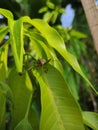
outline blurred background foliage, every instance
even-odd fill
[[[4,1],[0,1],[0,8],[10,9],[9,10],[14,14],[15,19],[17,19],[22,16],[27,15],[31,17],[32,18],[39,18],[43,19],[56,29],[63,38],[67,47],[68,50],[77,57],[81,67],[85,74],[94,85],[98,92],[98,66],[97,68],[98,62],[98,58],[93,45],[93,41],[90,32],[86,19],[80,0],[32,0],[2,0]],[[88,86],[88,84],[76,73],[74,71],[68,64],[69,63],[65,62],[58,54],[58,56],[61,61],[65,71],[65,78],[71,89],[73,94],[78,101],[79,101],[81,105],[84,110],[98,111],[98,106],[97,101],[98,103],[98,99],[96,96]],[[66,13],[66,11],[64,8],[70,3],[75,12],[75,16],[73,22],[71,26],[67,28],[62,26],[61,17],[62,14]],[[7,22],[5,18],[0,18],[0,24],[5,23]]]

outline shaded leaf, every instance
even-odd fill
[[[77,31],[73,29],[72,30],[70,33],[71,37],[74,37],[78,39],[87,38],[87,35],[78,31]]]
[[[18,125],[16,126],[14,130],[33,130],[30,123],[29,123],[27,118],[24,118],[24,119],[20,121]]]
[[[6,112],[1,114],[5,114],[4,119],[2,116],[3,124],[7,126],[7,122],[8,124],[9,129],[10,127],[11,122],[10,118],[12,117],[13,109],[13,94],[9,86],[5,83],[1,81],[0,82],[0,89],[4,95],[5,97],[4,105],[5,103],[4,110]],[[0,96],[1,100],[3,100],[3,97]],[[3,102],[1,106],[0,104],[0,107],[3,106]],[[1,129],[3,130],[3,128]],[[0,126],[0,128],[1,128],[1,127]],[[4,128],[4,130],[5,130],[5,129]]]
[[[8,70],[7,66],[7,62],[8,50],[8,44],[4,46],[5,47],[0,48],[0,79],[1,81],[5,81],[5,80],[7,76],[7,70]],[[5,45],[7,43],[6,41]]]
[[[29,114],[29,118],[28,116],[29,121],[32,126],[33,129],[35,130],[39,130],[39,116],[38,111],[35,105],[33,104],[30,109]]]
[[[0,87],[0,128],[1,130],[5,130],[5,123],[6,123],[5,118],[6,108],[5,110],[6,102],[6,96],[5,95],[1,89]]]
[[[13,115],[12,119],[13,117],[13,127],[15,127],[24,117],[24,115],[25,117],[27,113],[28,114],[29,109],[29,105],[31,100],[33,89],[30,79],[27,73],[24,74],[20,76],[16,71],[15,69],[12,69],[8,77],[8,83],[13,93],[14,103]]]
[[[6,26],[1,26],[0,29],[0,42],[3,40],[8,31],[8,27]],[[0,45],[1,45],[1,44],[0,43]]]
[[[11,44],[13,54],[15,61],[16,67],[18,72],[22,72],[23,60],[24,45],[23,38],[23,22],[21,18],[20,19],[15,21],[11,20],[10,21],[10,30]]]

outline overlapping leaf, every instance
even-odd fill
[[[42,112],[41,113],[40,130],[67,130],[65,129],[72,130],[84,130],[84,128],[81,113],[80,109],[77,103],[71,93],[64,79],[58,70],[51,66],[47,66],[47,72],[45,71],[44,73],[44,69],[43,67],[42,72],[40,76],[35,70],[35,76],[39,82],[40,83],[41,95]]]
[[[13,95],[11,90],[8,85],[1,81],[0,82],[0,129],[5,130],[6,122],[6,120],[8,120],[6,117],[6,104],[8,100],[11,104],[9,104],[9,106],[10,110],[12,110],[13,99]],[[13,111],[11,111],[9,111],[11,112]]]
[[[0,42],[3,40],[8,31],[8,27],[6,26],[1,26],[0,29]],[[1,44],[0,43],[0,45],[1,45]]]
[[[17,69],[18,72],[22,72],[23,60],[24,47],[23,36],[23,22],[21,18],[20,19],[15,21],[13,24],[13,25],[14,26],[10,25],[11,30],[10,31],[11,36],[10,34],[11,39],[11,43],[13,54],[14,56]]]
[[[5,114],[6,110],[5,109],[6,100],[6,96],[2,91],[0,87],[0,129],[5,130]]]
[[[57,32],[45,22],[42,20],[37,19],[33,19],[32,22],[29,20],[30,21],[32,25],[36,27],[46,39],[47,40],[49,45],[58,51],[58,53],[60,53],[62,57],[64,57],[65,60],[72,66],[74,70],[80,74],[88,83],[94,91],[98,94],[98,91],[97,93],[93,86],[89,81],[82,71],[77,61],[76,57],[67,51],[63,40]]]
[[[85,124],[95,130],[98,130],[98,113],[85,111],[81,114],[83,115],[84,124]]]
[[[5,81],[5,80],[7,76],[7,70],[8,70],[7,66],[7,62],[8,50],[8,44],[4,46],[5,47],[0,48],[0,79],[1,81]],[[7,43],[6,41],[5,45]]]
[[[32,95],[33,89],[30,79],[27,73],[21,76],[18,75],[15,69],[13,69],[10,73],[8,79],[8,83],[11,88],[12,91],[14,96],[13,99],[14,97],[14,102],[13,117],[13,127],[14,127],[25,117],[29,110],[28,106],[30,103]]]
[[[21,18],[15,21],[13,18],[13,15],[10,11],[3,9],[0,8],[0,14],[4,15],[7,19],[8,21],[8,25],[10,33],[10,40],[12,48],[13,55],[15,60],[16,66],[18,72],[22,72],[23,60],[23,53],[24,49],[22,48],[24,47],[23,40],[23,22]]]
[[[37,46],[38,50],[37,48],[37,54],[39,54],[39,58],[40,56],[41,58],[44,50],[45,56],[44,57],[46,57],[51,60],[50,61],[49,63],[56,67],[61,73],[63,73],[63,69],[61,64],[55,53],[56,52],[52,49],[54,48],[51,48],[48,44],[47,46],[47,42],[40,34],[36,33],[31,33],[28,31],[26,31],[26,35],[29,36],[33,45],[33,46]],[[35,49],[36,51],[36,48]]]

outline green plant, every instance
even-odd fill
[[[97,124],[87,118],[90,116],[85,115],[85,112],[82,116],[82,111],[80,107],[78,102],[74,97],[64,78],[64,71],[61,63],[57,56],[57,52],[71,65],[74,70],[82,76],[96,93],[98,93],[91,84],[86,77],[82,71],[79,65],[75,56],[68,52],[65,45],[62,37],[58,34],[56,30],[49,26],[45,21],[38,19],[31,19],[26,16],[22,17],[15,21],[12,14],[9,10],[0,9],[0,14],[4,15],[8,21],[8,25],[0,26],[0,42],[2,42],[0,49],[0,116],[0,129],[5,130],[38,130],[67,130],[65,129],[72,130],[84,130],[84,124],[85,124],[92,128],[97,129]],[[98,115],[92,112],[91,116],[95,119],[93,120],[98,121],[97,117]],[[6,35],[8,35],[8,39],[4,42],[3,42]],[[93,125],[90,124],[93,123]]]

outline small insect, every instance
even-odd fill
[[[33,57],[33,56],[29,54],[25,54],[24,57],[24,67],[23,65],[24,69],[25,70],[29,71],[33,69],[37,69],[41,67],[42,67],[48,63],[51,59],[45,60],[47,59],[42,58],[38,59],[38,60]]]
[[[28,68],[28,71],[32,69],[32,68],[36,68],[37,69],[41,67],[43,68],[51,59],[47,60],[43,58],[36,60],[35,65],[32,65],[32,66]],[[45,70],[46,72],[46,69]]]
[[[45,60],[47,59],[41,58],[43,59],[38,59],[37,64],[37,66],[42,66],[48,63],[51,59]]]

